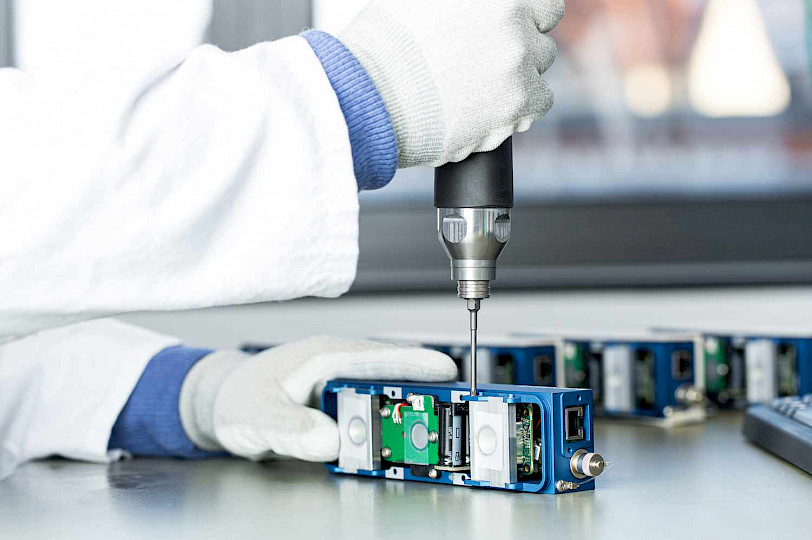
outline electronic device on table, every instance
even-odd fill
[[[340,437],[339,459],[326,465],[331,472],[379,478],[552,494],[582,491],[594,489],[594,478],[604,472],[604,458],[594,452],[592,391],[583,390],[507,385],[481,384],[475,397],[466,383],[402,383],[335,380],[327,383],[322,395],[322,410],[337,421]]]
[[[707,398],[719,408],[743,409],[749,404],[769,402],[777,398],[812,393],[812,334],[797,332],[793,333],[778,329],[762,330],[693,330],[699,343],[699,359],[704,366]],[[671,332],[675,330],[656,330]]]
[[[506,336],[480,336],[478,347],[478,378],[484,382],[592,389],[596,414],[639,419],[665,426],[678,425],[705,420],[706,415],[703,370],[698,368],[695,336],[684,334],[653,334],[627,335],[607,332],[543,331]],[[379,335],[381,340],[404,344],[428,347],[445,353],[452,357],[460,368],[461,380],[468,380],[469,351],[465,340],[446,335],[402,334]]]

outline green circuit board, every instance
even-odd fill
[[[568,343],[564,346],[565,378],[567,387],[574,388],[589,388],[588,369],[587,360],[584,349],[581,345],[574,343]]]
[[[534,473],[536,466],[533,455],[534,450],[533,446],[534,440],[533,426],[534,418],[532,406],[527,404],[518,404],[516,411],[517,416],[516,423],[516,433],[517,461],[518,471],[520,475],[530,475]]]
[[[704,354],[706,369],[706,389],[709,393],[718,394],[727,390],[730,370],[729,361],[726,348],[720,340],[715,338],[708,338],[704,344]]]
[[[439,420],[434,405],[436,399],[432,396],[417,396],[423,402],[411,404],[401,401],[388,403],[383,407],[390,412],[382,414],[381,422],[382,434],[382,454],[389,462],[419,465],[437,465],[439,461],[438,443],[439,431]],[[430,441],[433,436],[436,442]]]

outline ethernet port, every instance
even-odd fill
[[[493,374],[492,379],[494,383],[501,384],[515,384],[515,360],[513,355],[509,353],[501,353],[496,355],[493,370]]]
[[[553,358],[548,355],[540,355],[535,357],[534,361],[535,373],[535,384],[541,386],[552,386],[554,379],[554,365]]]
[[[691,351],[685,350],[678,350],[673,352],[672,357],[672,375],[675,380],[687,380],[692,378],[692,355]]]
[[[565,414],[564,422],[565,432],[565,441],[568,443],[579,441],[583,441],[585,438],[585,412],[583,404],[578,406],[565,407]]]

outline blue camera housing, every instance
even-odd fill
[[[475,468],[467,472],[426,469],[423,465],[394,464],[381,459],[379,466],[368,469],[345,470],[337,462],[325,464],[329,471],[338,474],[354,474],[362,476],[506,490],[550,494],[591,490],[595,488],[593,477],[577,476],[572,469],[573,455],[594,452],[593,409],[591,390],[492,384],[480,384],[477,397],[470,396],[468,384],[460,383],[402,383],[335,380],[327,384],[322,394],[322,411],[338,421],[340,431],[344,423],[339,416],[339,394],[346,391],[356,398],[375,397],[375,403],[398,401],[412,395],[433,397],[435,403],[469,406],[473,417],[473,403],[485,403],[490,400],[506,407],[514,406],[531,407],[534,415],[539,415],[538,425],[533,428],[535,444],[540,470],[533,475],[496,486],[487,481],[477,480]],[[479,444],[471,441],[471,461],[474,468]],[[514,457],[508,456],[506,463],[515,467]],[[378,414],[377,405],[373,405],[373,417]],[[342,446],[347,443],[342,431]],[[508,421],[520,423],[514,417]],[[573,423],[573,416],[580,419]],[[372,439],[379,436],[373,432]]]

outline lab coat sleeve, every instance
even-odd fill
[[[180,309],[287,299],[309,295],[335,297],[346,291],[354,280],[357,257],[357,190],[347,125],[335,93],[319,60],[305,39],[296,36],[229,54],[205,45],[179,58],[165,59],[149,69],[130,69],[124,61],[120,69],[76,86],[60,86],[58,81],[33,78],[17,70],[0,70],[0,262],[0,339],[81,318],[128,311]]]
[[[113,320],[95,320],[41,332],[0,347],[0,479],[10,474],[17,465],[28,460],[53,455],[98,462],[106,462],[120,457],[121,451],[108,451],[108,443],[113,425],[150,359],[164,349],[178,344],[179,340]]]

